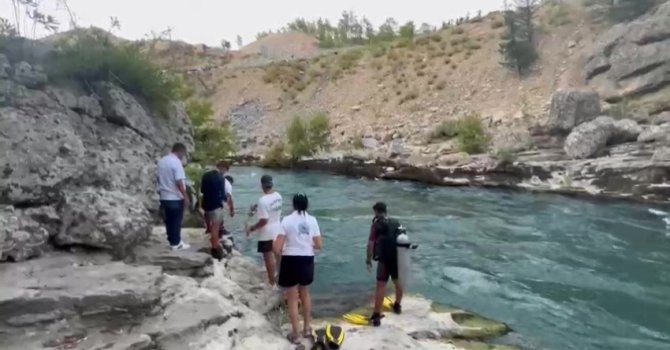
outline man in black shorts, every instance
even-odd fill
[[[386,292],[386,285],[390,277],[393,281],[395,286],[395,302],[393,306],[393,312],[397,314],[401,314],[401,303],[403,295],[403,288],[398,282],[398,269],[396,245],[396,239],[400,225],[396,220],[388,217],[386,205],[382,202],[378,202],[373,206],[374,214],[367,249],[367,255],[366,264],[369,272],[371,271],[373,258],[377,263],[375,301],[373,314],[370,318],[374,326],[380,326],[382,315],[381,316],[383,302]]]

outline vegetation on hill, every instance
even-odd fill
[[[424,22],[418,27],[412,20],[401,25],[393,18],[388,18],[377,29],[365,16],[360,17],[352,11],[344,11],[341,17],[335,25],[328,20],[320,18],[315,21],[299,18],[288,24],[277,32],[298,31],[313,35],[318,39],[322,48],[333,48],[360,45],[372,45],[386,43],[399,39],[410,40],[417,34],[428,34],[439,30],[434,26]],[[441,29],[445,29],[457,24],[481,20],[481,10],[475,18],[468,16],[452,21],[442,23]],[[272,31],[257,33],[257,40],[272,33]]]
[[[299,116],[294,117],[288,127],[286,133],[286,142],[282,141],[276,142],[267,152],[264,159],[264,165],[270,167],[276,167],[285,166],[304,157],[311,156],[321,151],[330,149],[330,124],[328,116],[323,113],[316,113],[306,122]]]
[[[482,124],[481,117],[477,114],[472,113],[464,116],[456,120],[452,120],[446,121],[438,125],[433,131],[431,135],[431,140],[447,140],[455,138],[458,141],[459,149],[463,152],[470,154],[476,154],[484,152],[488,147],[490,141],[490,137],[486,132]]]

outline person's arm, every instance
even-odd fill
[[[320,229],[318,223],[316,219],[314,219],[313,222],[313,233],[314,231],[313,237],[313,241],[314,249],[319,251],[323,249],[323,241],[321,235]]]
[[[232,191],[232,186],[228,180],[225,180],[226,201],[229,208],[229,212],[231,217],[234,217],[234,205]]]
[[[367,247],[366,264],[369,268],[372,264],[372,260],[374,252],[374,248],[376,239],[376,235],[374,223],[371,226],[369,238]]]
[[[259,199],[259,202],[257,206],[257,210],[258,222],[247,229],[247,235],[250,235],[252,231],[253,232],[263,227],[268,223],[269,215],[269,211],[267,207]]]
[[[282,231],[278,233],[273,243],[273,250],[275,255],[277,256],[281,256],[283,251],[284,246],[286,241],[286,233],[287,231],[285,227],[285,223],[282,219],[281,225],[282,227]]]
[[[186,178],[183,166],[180,164],[173,168],[173,174],[179,191],[182,195],[184,202],[184,207],[190,207],[190,200],[188,194],[186,190],[186,185],[185,180]]]

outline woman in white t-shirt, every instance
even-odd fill
[[[308,197],[303,194],[296,194],[293,198],[293,213],[283,218],[281,223],[282,229],[274,243],[275,254],[281,255],[278,283],[280,287],[285,288],[288,305],[289,315],[292,326],[292,333],[286,337],[293,343],[298,343],[298,328],[299,322],[298,299],[301,303],[303,314],[303,336],[311,338],[311,299],[308,286],[313,282],[314,274],[314,260],[315,250],[322,250],[322,244],[321,235],[317,220],[306,212],[308,205]]]

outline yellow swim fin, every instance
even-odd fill
[[[383,310],[388,312],[392,311],[393,305],[394,305],[394,301],[389,297],[385,297],[383,301]]]
[[[344,320],[352,324],[357,325],[369,325],[369,317],[364,315],[352,313],[349,313],[342,316]]]

